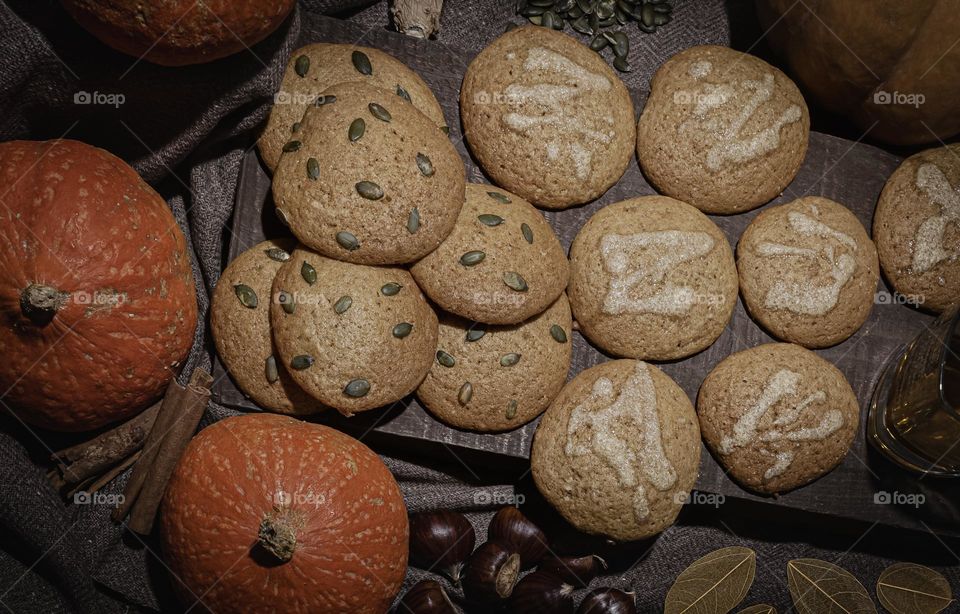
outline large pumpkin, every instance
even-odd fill
[[[281,24],[295,4],[295,0],[116,0],[62,0],[64,7],[85,29],[110,47],[138,58],[142,57],[157,64],[175,66],[207,62],[233,54],[253,45],[267,36]]]
[[[185,239],[165,202],[126,163],[105,151],[76,141],[60,140],[43,142],[17,141],[0,144],[0,346],[0,400],[25,422],[62,431],[84,431],[126,418],[149,405],[161,394],[190,349],[197,321],[197,307],[190,259]]]
[[[161,508],[161,537],[165,561],[172,573],[177,592],[188,606],[199,600],[213,612],[271,612],[384,613],[400,588],[406,571],[408,551],[408,525],[406,509],[396,482],[378,456],[360,442],[331,428],[275,414],[249,414],[225,419],[203,430],[190,443],[173,474]]]
[[[863,130],[870,128],[869,137],[895,144],[917,144],[944,140],[960,131],[960,115],[957,101],[960,96],[960,45],[956,44],[960,23],[960,14],[956,0],[781,0],[756,0],[759,18],[771,45],[785,60],[793,77],[798,81],[805,93],[825,109],[848,116]]]

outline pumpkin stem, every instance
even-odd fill
[[[65,303],[69,294],[50,286],[32,283],[21,292],[20,305],[22,314],[33,323],[39,326],[44,326],[52,320],[56,313]]]
[[[265,515],[260,524],[258,536],[259,545],[274,556],[281,562],[288,562],[293,556],[296,546],[296,530],[298,525],[289,511],[276,509]]]

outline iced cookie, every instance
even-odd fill
[[[415,264],[411,270],[419,285],[430,298],[444,309],[471,320],[493,324],[512,324],[521,322],[543,311],[554,302],[566,287],[568,279],[568,263],[563,249],[551,226],[537,209],[517,196],[491,185],[469,183],[466,187],[466,200],[453,231],[436,250]]]
[[[269,319],[271,291],[274,278],[284,263],[289,260],[294,240],[262,242],[240,254],[224,270],[214,290],[211,301],[211,331],[220,359],[238,387],[258,405],[265,409],[282,413],[299,415],[315,413],[324,409],[323,405],[301,389],[290,376],[274,350]]]
[[[393,403],[415,390],[429,370],[436,351],[438,323],[437,317],[407,271],[400,268],[358,265],[330,259],[305,249],[297,249],[275,277],[270,312],[276,347],[284,365],[298,384],[315,398],[347,415]]]
[[[876,248],[856,216],[840,204],[822,197],[806,197],[762,211],[745,230],[737,247],[737,263],[743,300],[751,315],[775,337],[811,348],[827,347],[845,340],[861,327],[869,315],[875,300],[879,271]]]
[[[421,112],[390,92],[359,83],[344,83],[325,90],[326,104],[311,107],[305,112],[298,134],[288,142],[273,177],[272,189],[277,212],[303,244],[328,257],[362,264],[393,264],[413,262],[435,249],[450,232],[462,205],[465,180],[463,162],[451,142]]]
[[[606,206],[591,217],[575,238],[570,251],[571,277],[568,291],[573,312],[582,333],[603,350],[616,355],[651,360],[669,360],[685,357],[704,349],[714,342],[729,321],[737,296],[737,273],[732,251],[723,232],[703,214],[691,206],[667,197],[647,196],[628,200]]]
[[[287,64],[279,90],[274,98],[274,104],[265,128],[257,144],[263,161],[271,171],[275,168],[283,152],[283,148],[299,130],[304,113],[328,87],[345,82],[359,81],[392,92],[399,98],[410,103],[430,119],[436,126],[445,126],[444,116],[440,106],[430,89],[416,73],[391,56],[376,49],[349,45],[319,43],[305,46],[293,52]]]
[[[697,477],[701,447],[697,417],[690,401],[680,387],[656,367],[636,360],[618,360],[601,364],[584,371],[566,385],[544,415],[536,431],[531,455],[532,473],[538,489],[565,519],[581,531],[619,541],[639,540],[661,532],[674,522]]]
[[[674,55],[658,69],[651,83],[651,92],[638,124],[637,151],[643,172],[658,191],[688,203],[707,213],[731,214],[752,209],[773,199],[793,180],[805,157],[809,135],[809,113],[801,93],[793,82],[779,70],[756,57],[721,46],[696,46]]]
[[[549,309],[520,324],[511,326],[487,326],[449,315],[441,316],[437,357],[429,373],[417,391],[417,396],[432,414],[442,421],[455,427],[480,431],[501,431],[519,427],[542,413],[563,386],[571,363],[572,347],[571,314],[566,296],[562,294]]]
[[[698,394],[697,410],[704,441],[728,473],[746,488],[763,493],[779,493],[807,484],[832,470],[846,455],[858,428],[859,406],[853,391],[842,373],[830,363],[808,350],[794,344],[770,343],[736,353],[719,362],[703,383]]]
[[[906,159],[888,180],[879,199],[873,222],[873,233],[884,274],[897,291],[924,308],[938,313],[960,300],[960,143],[921,152]]]
[[[511,30],[491,43],[469,64],[461,89],[461,115],[467,142],[486,173],[499,185],[542,207],[560,209],[592,200],[600,196],[622,176],[630,160],[635,140],[635,116],[629,92],[603,58],[571,37],[543,27],[527,26]]]

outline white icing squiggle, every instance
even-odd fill
[[[955,260],[960,254],[960,249],[946,249],[944,244],[947,227],[951,222],[960,224],[960,186],[953,188],[943,171],[934,164],[926,163],[918,168],[916,182],[917,188],[927,196],[932,203],[940,207],[939,214],[926,218],[920,225],[915,235],[911,269],[917,273],[925,273],[944,260]]]

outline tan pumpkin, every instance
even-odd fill
[[[203,430],[190,443],[173,474],[161,508],[161,538],[165,560],[171,571],[177,592],[187,606],[199,601],[213,612],[306,612],[381,613],[387,610],[402,584],[407,564],[409,530],[406,509],[397,484],[378,456],[358,441],[331,428],[275,414],[249,414],[225,419]]]
[[[294,0],[143,0],[62,0],[65,9],[88,31],[108,46],[137,58],[144,58],[156,64],[175,66],[208,62],[236,53],[259,42],[280,26],[295,4]]]
[[[0,144],[0,346],[5,352],[0,364],[0,400],[29,424],[62,431],[83,431],[130,417],[158,398],[190,350],[197,322],[197,304],[187,243],[165,201],[121,160],[103,150],[76,141],[62,140],[45,142],[17,141]]]
[[[787,63],[790,72],[807,95],[823,108],[849,117],[863,130],[870,128],[869,137],[894,144],[909,145],[944,140],[960,132],[960,115],[957,102],[960,97],[960,45],[956,44],[960,26],[960,13],[956,0],[804,0],[756,0],[759,19],[771,45]]]

